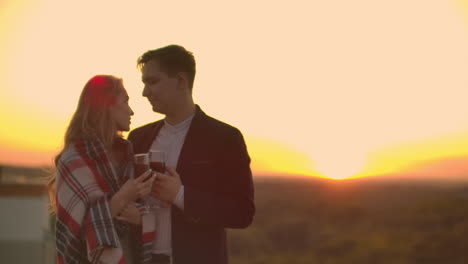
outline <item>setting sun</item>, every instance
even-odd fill
[[[322,176],[338,180],[344,179],[355,175],[361,172],[366,161],[364,156],[359,156],[353,153],[353,155],[346,155],[347,159],[343,158],[342,159],[338,159],[331,157],[316,158],[316,164],[317,170]],[[340,163],[337,163],[337,160],[340,160]]]

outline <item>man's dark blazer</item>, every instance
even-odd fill
[[[242,134],[238,129],[206,115],[198,106],[182,148],[176,170],[179,174],[184,188],[184,212],[172,205],[172,230],[173,264],[223,264],[228,263],[226,233],[225,228],[245,228],[251,224],[255,212],[254,197],[254,190],[250,165],[250,160]],[[128,138],[133,144],[135,153],[147,153],[164,122],[160,120],[135,129],[131,132]]]

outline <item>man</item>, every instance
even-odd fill
[[[129,134],[129,139],[133,144],[135,153],[144,153],[152,149],[163,150],[166,154],[167,175],[158,173],[152,189],[154,197],[172,205],[154,210],[157,226],[157,232],[153,247],[152,263],[157,264],[167,263],[180,264],[223,264],[228,262],[226,235],[225,228],[246,228],[251,224],[255,212],[253,184],[249,158],[242,134],[238,129],[208,116],[193,101],[192,92],[196,69],[195,60],[192,53],[177,45],[170,45],[159,49],[148,51],[138,59],[138,65],[141,70],[144,85],[143,96],[148,98],[154,111],[166,115],[163,119],[136,129]]]

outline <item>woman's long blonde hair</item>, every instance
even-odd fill
[[[82,139],[97,138],[101,140],[106,148],[111,148],[114,141],[117,136],[121,136],[119,131],[117,131],[117,125],[110,115],[110,107],[116,102],[118,95],[122,92],[123,86],[122,79],[111,75],[96,75],[89,80],[84,87],[80,96],[77,108],[70,121],[64,137],[64,144],[62,149],[54,159],[55,168],[57,168],[59,159],[66,148],[70,146],[72,142]],[[48,181],[48,186],[51,211],[56,212],[56,170],[50,174]]]

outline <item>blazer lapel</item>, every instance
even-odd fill
[[[204,141],[203,139],[205,135],[204,131],[206,130],[205,124],[207,116],[201,109],[197,104],[196,112],[186,136],[180,153],[178,162],[176,170],[182,172],[184,169],[197,154],[200,153]],[[180,178],[183,178],[184,173],[182,173]]]
[[[147,153],[152,145],[154,140],[158,134],[164,123],[162,120],[156,122],[152,125],[148,127],[147,131],[138,139],[138,143],[134,145],[134,149],[136,154],[139,153]]]

